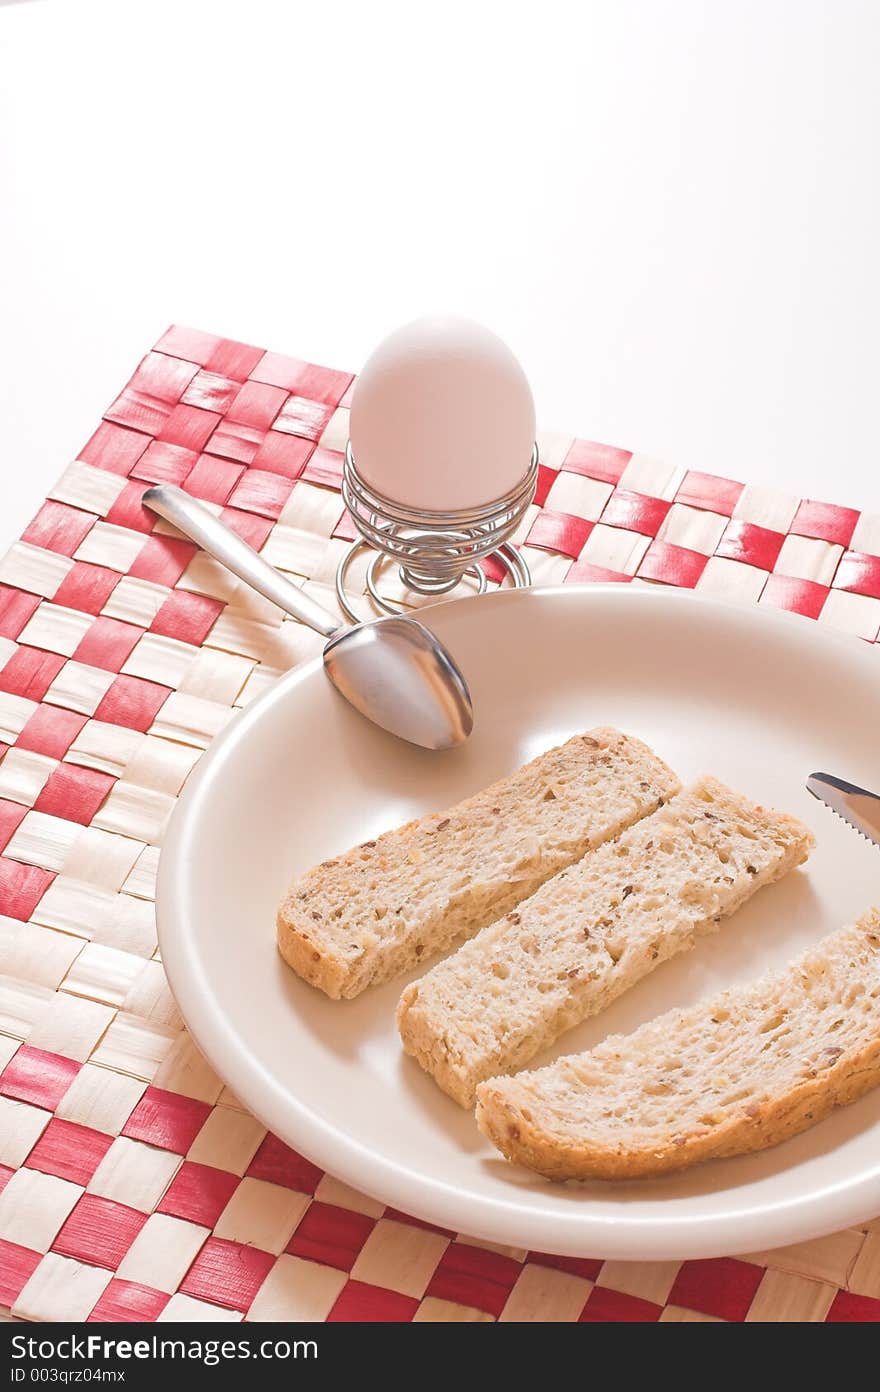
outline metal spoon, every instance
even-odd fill
[[[361,714],[399,738],[432,750],[451,748],[465,740],[473,727],[473,706],[465,679],[448,651],[424,625],[410,617],[385,617],[351,627],[341,626],[336,618],[275,569],[201,503],[176,486],[163,484],[149,488],[143,495],[144,504],[192,540],[254,590],[329,640],[323,651],[324,668],[335,687]]]

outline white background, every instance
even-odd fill
[[[876,0],[612,0],[391,4],[385,0],[146,4],[51,2],[0,7],[0,545],[15,537],[146,348],[173,319],[353,370],[388,328],[426,310],[464,312],[486,321],[510,341],[532,377],[542,424],[831,501],[880,510],[878,430],[880,7]]]

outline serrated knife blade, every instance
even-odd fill
[[[817,772],[810,775],[806,783],[807,790],[872,843],[880,848],[880,795],[826,773]]]

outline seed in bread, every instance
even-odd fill
[[[712,778],[706,778],[548,882],[531,897],[405,989],[398,1007],[398,1025],[405,1048],[461,1106],[473,1106],[477,1084],[496,1074],[514,1072],[574,1025],[594,1014],[668,958],[689,948],[758,890],[806,859],[814,839],[795,818],[759,807]]]
[[[508,1158],[552,1179],[627,1179],[678,1170],[704,1160],[733,1156],[774,1146],[824,1119],[834,1108],[854,1101],[880,1083],[880,911],[872,909],[853,925],[833,933],[786,968],[686,1009],[666,1012],[627,1036],[611,1036],[587,1053],[562,1058],[546,1068],[485,1082],[478,1088],[477,1119],[480,1129]]]
[[[356,996],[365,988],[410,970],[490,923],[530,895],[550,877],[652,811],[676,793],[680,785],[674,773],[643,743],[612,728],[598,727],[543,754],[513,774],[448,810],[414,820],[309,871],[292,884],[277,914],[277,939],[281,954],[299,975],[333,998]]]

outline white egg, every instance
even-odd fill
[[[470,320],[437,316],[418,319],[389,335],[370,356],[356,382],[351,403],[350,442],[357,472],[367,485],[391,501],[415,509],[435,511],[463,510],[489,503],[509,492],[527,474],[535,439],[535,409],[531,390],[520,363],[508,347],[492,331]]]

